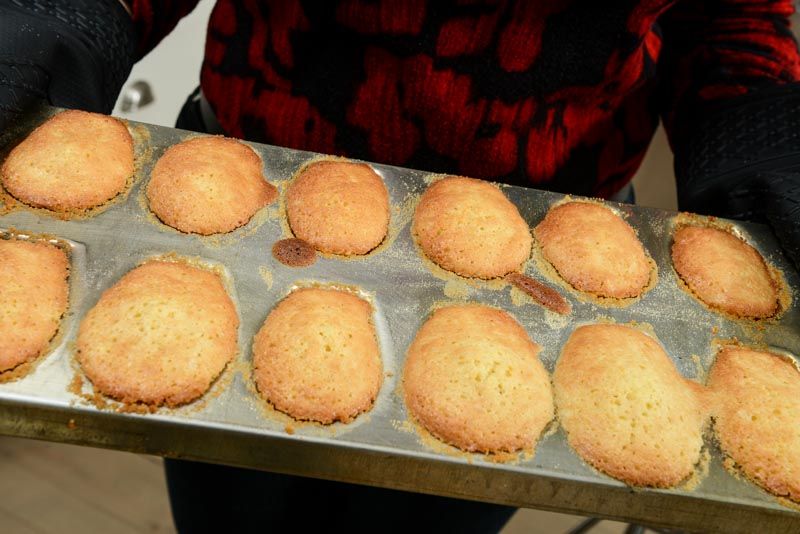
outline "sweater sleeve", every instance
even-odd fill
[[[141,58],[151,50],[168,34],[172,31],[180,20],[194,9],[200,0],[132,0],[130,4],[132,16],[138,39],[137,48],[137,58]]]
[[[739,96],[800,80],[800,56],[795,38],[791,32],[789,18],[794,11],[792,0],[685,0],[678,3],[661,17],[660,23],[663,34],[663,49],[659,65],[662,97],[662,116],[673,149],[678,150],[685,144],[697,124],[707,113]]]

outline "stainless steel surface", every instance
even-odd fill
[[[406,348],[434,304],[460,297],[508,309],[543,348],[541,358],[551,374],[560,349],[576,325],[605,318],[649,323],[683,375],[701,378],[711,362],[713,338],[734,338],[752,342],[761,341],[796,355],[800,353],[800,308],[795,300],[780,321],[763,330],[714,315],[679,288],[669,257],[671,212],[611,203],[634,227],[659,268],[658,284],[639,301],[626,308],[607,308],[568,294],[574,312],[567,320],[512,297],[508,288],[484,283],[468,284],[434,274],[420,257],[410,237],[410,217],[417,195],[425,189],[427,173],[381,165],[372,166],[385,178],[394,208],[389,243],[362,260],[321,257],[312,267],[295,269],[283,266],[270,257],[272,243],[287,236],[279,207],[271,206],[243,228],[220,238],[189,237],[159,223],[148,212],[142,194],[150,169],[165,148],[191,134],[175,129],[133,124],[142,163],[128,197],[91,219],[64,221],[39,211],[19,210],[0,216],[0,228],[53,235],[73,243],[70,311],[63,321],[60,341],[29,376],[0,386],[0,433],[215,462],[390,487],[697,530],[781,532],[800,530],[800,514],[723,468],[719,452],[711,442],[708,472],[692,490],[634,490],[587,467],[568,446],[562,428],[542,438],[534,456],[507,463],[430,447],[411,428],[397,387]],[[113,402],[103,410],[72,392],[69,386],[78,372],[71,349],[80,319],[96,302],[100,293],[145,258],[171,252],[224,266],[241,316],[238,358],[204,399],[194,405],[144,414],[115,412]],[[312,281],[355,285],[372,297],[387,378],[372,411],[349,425],[318,426],[296,423],[266,407],[250,385],[251,340],[272,306],[297,284]],[[317,155],[251,143],[263,159],[265,176],[275,184],[284,185],[301,165]],[[794,289],[800,282],[766,226],[735,223],[737,228],[780,270]],[[509,186],[503,189],[532,227],[539,222],[551,204],[563,195]],[[29,130],[53,110],[43,110],[0,140],[1,145]],[[532,261],[525,272],[536,278],[545,280]]]
[[[137,80],[123,90],[121,109],[124,112],[130,112],[148,105],[154,101],[154,96],[150,84],[143,80]]]

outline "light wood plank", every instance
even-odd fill
[[[4,495],[0,503],[0,509],[3,515],[13,513],[18,517],[23,518],[36,529],[46,532],[111,532],[123,534],[138,532],[135,528],[93,505],[87,503],[73,492],[63,490],[48,480],[11,461],[5,461],[0,464],[0,494]]]
[[[143,456],[119,452],[3,437],[0,441],[0,479],[21,477],[22,483],[40,488],[23,488],[27,491],[58,492],[71,496],[68,506],[76,507],[72,514],[84,513],[89,508],[93,519],[110,518],[124,531],[161,533],[173,531],[161,460],[153,461]],[[48,512],[37,526],[48,532],[64,532],[57,517]],[[6,472],[15,473],[10,478]]]
[[[586,518],[572,515],[528,509],[520,509],[512,518],[500,534],[555,534],[567,532],[582,522]],[[628,524],[612,521],[602,521],[590,530],[590,534],[623,534]]]
[[[38,528],[26,518],[18,515],[12,510],[4,510],[3,513],[2,518],[0,518],[0,531],[18,534],[46,534],[46,532]]]

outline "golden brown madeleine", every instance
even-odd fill
[[[653,267],[642,245],[631,226],[606,206],[590,202],[570,202],[552,207],[543,220],[534,228],[534,234],[544,257],[567,283],[576,289],[598,296],[618,299],[637,297],[644,292],[651,279]]]
[[[5,189],[13,196],[25,204],[60,212],[80,211],[99,206],[110,200],[124,190],[134,171],[133,141],[125,125],[114,117],[74,110],[69,110],[60,113],[38,127],[24,140],[12,150],[0,169],[0,178]]]
[[[447,177],[433,183],[422,196],[414,214],[412,232],[417,242],[426,256],[443,268],[463,276],[487,279],[500,277],[517,270],[530,256],[532,238],[527,224],[520,215],[515,205],[511,203],[497,186],[484,181],[461,177]]]
[[[719,352],[710,372],[708,385],[715,397],[714,410],[715,429],[722,451],[730,457],[747,477],[769,492],[800,503],[800,373],[795,365],[786,358],[770,353],[734,346],[726,346]]]
[[[380,176],[366,164],[335,160],[323,160],[307,165],[290,184],[286,196],[286,207],[289,225],[295,236],[309,243],[321,252],[345,255],[364,255],[377,247],[387,236],[390,214],[388,192]]]
[[[589,464],[613,477],[635,486],[670,487],[678,484],[693,474],[701,456],[706,410],[702,387],[684,378],[656,340],[636,329],[626,326],[610,324],[597,324],[576,328],[564,347],[554,373],[554,387],[558,416],[572,447]]]
[[[238,314],[218,274],[182,263],[151,260],[129,272],[103,294],[81,323],[77,340],[78,361],[97,391],[122,402],[175,406],[191,402],[204,394],[237,352]]]
[[[736,316],[754,318],[771,317],[779,311],[779,296],[777,287],[761,255],[749,244],[728,232],[716,228],[696,226],[682,226],[676,230],[672,247],[672,260],[677,273],[696,297],[711,307]]]
[[[66,253],[56,246],[42,242],[31,242],[14,239],[0,239],[0,372],[10,370],[42,354],[58,331],[61,319],[68,306],[68,283],[69,263]]]
[[[436,309],[419,331],[409,349],[403,376],[403,390],[410,415],[436,437],[465,451],[489,453],[510,452],[533,449],[554,413],[552,392],[549,376],[538,358],[539,346],[532,342],[523,328],[508,313],[482,305],[459,305]]]
[[[162,222],[183,232],[207,235],[229,232],[246,224],[256,212],[277,198],[277,189],[263,179],[261,160],[251,148],[237,140],[221,137],[196,137],[171,146],[155,164],[146,192],[150,208]]]
[[[371,408],[383,382],[382,362],[375,330],[371,319],[372,307],[368,302],[349,292],[332,288],[310,287],[295,290],[278,304],[270,313],[254,339],[253,352],[254,377],[259,393],[277,409],[299,420],[309,420],[327,424],[338,421],[349,422],[361,413]]]

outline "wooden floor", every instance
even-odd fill
[[[73,534],[96,533],[113,534],[174,532],[161,462],[159,458],[127,453],[0,436],[0,520],[0,532],[18,534]],[[503,530],[504,534],[546,534],[566,532],[580,522],[581,517],[530,510],[520,510]],[[621,523],[603,522],[591,534],[621,534],[625,529]]]
[[[7,533],[164,533],[173,531],[164,477],[160,459],[120,452],[6,437],[0,437],[0,515],[0,532]]]

